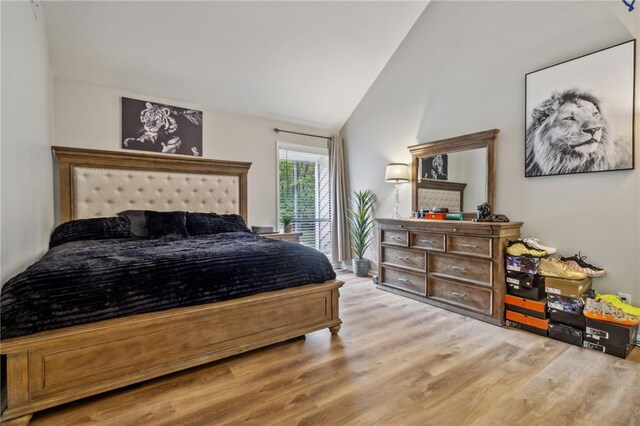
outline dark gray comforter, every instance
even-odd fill
[[[39,261],[9,281],[2,289],[1,302],[1,338],[7,338],[30,334],[35,332],[147,312],[233,299],[262,292],[324,281],[335,278],[335,274],[327,258],[316,250],[297,244],[263,238],[250,233],[232,232],[174,240],[146,240],[118,239],[70,242],[52,249]]]

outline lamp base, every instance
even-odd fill
[[[393,216],[394,219],[398,219],[400,218],[399,211],[399,186],[396,182],[395,187],[395,202]]]

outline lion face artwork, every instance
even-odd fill
[[[556,92],[532,110],[531,123],[526,132],[525,173],[526,177],[535,176],[565,174],[631,168],[630,144],[614,137],[607,121],[603,115],[599,100],[589,92],[571,89],[560,93]]]

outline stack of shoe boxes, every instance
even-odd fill
[[[551,321],[549,327],[549,337],[581,347],[583,344],[584,333],[586,326],[585,318],[583,312],[586,297],[591,286],[590,281],[587,283],[577,281],[566,283],[562,286],[557,285],[557,278],[546,278],[550,285],[546,288],[547,292],[548,308]]]
[[[538,272],[540,257],[528,255],[517,255],[507,254],[506,259],[506,273],[507,295],[505,295],[505,302],[507,325],[541,335],[546,336],[549,323],[545,293],[545,279]],[[508,250],[513,253],[518,251]]]
[[[547,256],[556,252],[555,248],[543,246],[538,240],[528,239],[510,242],[507,248],[506,263],[507,274],[506,279],[507,293],[504,297],[507,325],[565,342],[580,347],[584,347],[623,358],[627,356],[633,348],[638,335],[638,309],[623,303],[612,295],[597,295],[592,289],[592,277],[605,276],[606,270],[588,264],[584,261],[585,257],[579,254],[569,258],[555,258]]]

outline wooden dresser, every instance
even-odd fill
[[[504,325],[505,264],[504,253],[508,240],[518,239],[522,222],[496,223],[479,223],[468,221],[451,221],[416,219],[393,219],[377,218],[379,247],[378,254],[378,288],[418,300],[471,317],[499,325]]]

